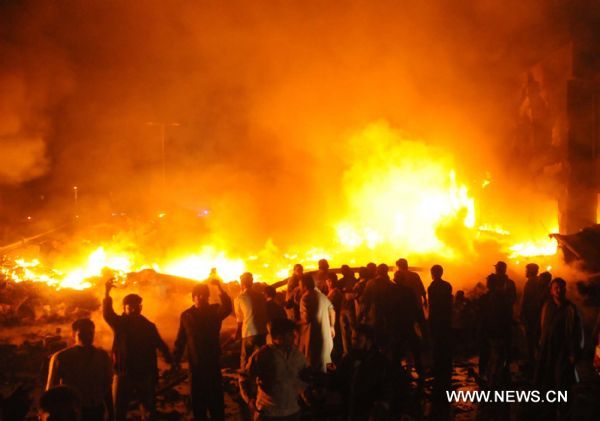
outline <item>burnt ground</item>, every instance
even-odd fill
[[[68,323],[48,323],[20,327],[3,328],[0,335],[0,391],[5,397],[19,385],[23,385],[32,392],[33,402],[27,419],[36,420],[36,399],[42,391],[49,355],[70,343]],[[482,408],[473,403],[455,403],[449,408],[437,408],[431,404],[431,378],[427,378],[423,389],[418,388],[416,382],[412,383],[408,404],[403,419],[452,419],[463,421],[481,419],[535,419],[543,404],[497,404]],[[164,362],[160,359],[161,375],[158,397],[158,404],[161,420],[192,420],[189,410],[189,382],[183,373],[169,373]],[[592,370],[591,363],[580,365],[581,381],[569,397],[578,419],[598,419],[600,388],[598,377]],[[239,362],[238,344],[230,343],[224,350],[222,362],[226,395],[226,409],[227,419],[236,420],[250,419],[240,398],[237,386],[237,366]],[[456,390],[478,390],[477,375],[477,357],[456,357],[453,368],[452,388]],[[334,393],[328,393],[315,407],[306,409],[304,419],[340,419],[335,415],[339,397]],[[507,389],[526,390],[530,387],[522,374],[519,363],[513,363],[511,367],[511,382]],[[231,316],[226,322],[223,331],[223,342],[227,341],[233,330],[235,322]],[[139,419],[139,413],[133,407],[130,416],[132,420]],[[397,416],[389,419],[401,419]]]

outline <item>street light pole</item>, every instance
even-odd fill
[[[166,170],[166,127],[176,127],[181,125],[175,122],[147,122],[146,124],[150,126],[159,126],[161,134],[161,150],[162,172],[162,182],[163,192],[165,192],[167,187]]]

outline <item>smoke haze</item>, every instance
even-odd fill
[[[224,3],[177,1],[116,2],[10,2],[0,6],[2,27],[0,53],[5,64],[0,72],[0,140],[3,153],[0,162],[0,183],[5,186],[22,186],[23,193],[35,178],[35,189],[48,195],[42,206],[54,213],[71,206],[72,186],[79,186],[81,206],[131,212],[158,208],[166,193],[169,202],[193,212],[211,209],[207,224],[229,243],[256,247],[272,236],[277,244],[291,244],[298,235],[327,235],[316,222],[342,207],[343,175],[349,167],[348,141],[375,121],[385,121],[394,129],[450,152],[462,166],[458,170],[462,179],[479,180],[487,170],[495,173],[503,168],[494,156],[509,136],[517,98],[520,74],[548,48],[555,48],[563,36],[560,16],[543,1],[463,2],[433,1],[268,2],[236,1]],[[162,186],[161,131],[157,123],[178,123],[165,129],[167,189]]]

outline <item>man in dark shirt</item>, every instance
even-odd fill
[[[480,298],[480,310],[478,316],[478,338],[480,342],[479,355],[479,377],[491,387],[498,388],[506,384],[509,372],[506,368],[508,364],[508,359],[511,330],[512,314],[512,306],[509,298],[502,289],[502,281],[494,274],[490,274],[487,278],[487,285],[488,291]]]
[[[415,368],[419,376],[420,381],[424,381],[424,368],[422,360],[421,351],[423,347],[422,342],[422,338],[426,333],[426,328],[423,307],[427,305],[426,291],[422,281],[418,273],[409,270],[408,262],[405,258],[401,258],[396,261],[397,270],[394,274],[394,283],[406,292],[407,291],[413,294],[414,298],[413,300],[416,305],[417,314],[415,315],[421,335],[417,334],[413,325],[409,331],[407,331],[408,335],[406,339],[408,347],[413,357]],[[408,300],[407,296],[404,300]]]
[[[390,419],[389,411],[395,400],[400,383],[393,366],[385,356],[377,347],[375,343],[375,332],[371,326],[365,325],[357,325],[352,335],[352,349],[342,359],[333,375],[333,385],[341,392],[343,407],[343,420]],[[402,388],[402,392],[408,392],[407,388]]]
[[[340,311],[340,330],[339,332],[341,337],[344,355],[348,353],[351,349],[351,343],[352,333],[356,323],[356,302],[357,294],[354,289],[357,283],[357,281],[352,270],[348,265],[342,265],[342,273],[343,277],[340,281],[343,294]]]
[[[388,274],[388,265],[382,264],[376,268],[376,277],[368,280],[360,299],[360,305],[358,319],[359,323],[372,326],[376,333],[378,345],[380,346],[389,339],[390,318],[393,314],[393,310],[390,305],[392,296],[391,294],[393,285]]]
[[[276,300],[276,290],[271,286],[266,286],[263,292],[266,300],[266,304],[267,322],[271,322],[276,319],[282,318],[286,318],[287,316],[283,307]]]
[[[418,273],[409,270],[408,261],[402,258],[396,261],[397,270],[394,274],[394,282],[399,285],[402,285],[411,289],[415,295],[420,307],[427,306],[427,302],[426,291],[422,281]]]
[[[543,308],[541,318],[540,356],[537,369],[536,383],[546,389],[563,390],[569,390],[575,381],[575,365],[581,357],[584,341],[584,334],[579,309],[566,296],[566,282],[561,278],[555,278],[551,284],[551,299],[546,302]]]
[[[124,313],[118,316],[114,311],[110,291],[114,286],[111,279],[106,283],[105,296],[103,303],[103,317],[112,329],[114,334],[114,340],[112,349],[115,366],[115,375],[113,393],[116,421],[126,420],[129,404],[136,395],[146,412],[150,413],[150,418],[154,419],[156,415],[155,400],[155,390],[158,374],[156,349],[160,350],[166,362],[171,363],[171,355],[167,346],[160,336],[155,324],[141,315],[142,305],[142,297],[135,294],[130,294],[123,298]]]
[[[434,386],[434,393],[435,397],[440,397],[444,390],[449,389],[451,377],[452,365],[451,340],[452,304],[452,287],[449,283],[442,279],[443,269],[441,265],[434,265],[431,269],[432,282],[428,288],[429,304],[429,322],[432,339],[432,343]]]
[[[514,306],[517,296],[516,291],[516,287],[514,281],[508,277],[507,272],[507,264],[502,261],[498,261],[495,266],[495,273],[500,290],[504,292],[511,306]]]
[[[59,385],[66,385],[72,387],[79,393],[82,409],[82,418],[87,421],[104,421],[106,412],[111,420],[113,417],[113,406],[111,394],[112,372],[110,357],[105,351],[93,345],[95,326],[91,319],[77,319],[72,325],[75,344],[54,354],[50,361],[46,390]]]
[[[540,319],[543,302],[544,287],[541,284],[538,277],[538,272],[539,268],[537,264],[531,263],[526,265],[526,276],[527,280],[524,287],[520,316],[522,322],[525,328],[527,344],[527,370],[530,374],[535,366],[535,362],[537,357],[537,345],[539,341],[540,333]]]
[[[555,278],[551,283],[550,291],[552,296],[543,306],[541,318],[540,353],[534,383],[543,390],[571,391],[577,379],[576,366],[581,357],[584,344],[584,334],[581,316],[577,306],[566,298],[566,281],[561,278]],[[571,411],[570,400],[546,408],[557,412],[553,415],[548,410],[548,415],[542,414],[548,418],[561,420],[571,418],[576,419],[578,417],[569,417]]]
[[[194,420],[206,420],[208,411],[211,420],[225,420],[224,399],[219,357],[221,352],[220,343],[220,332],[222,321],[232,312],[232,302],[219,281],[214,279],[213,283],[219,288],[221,304],[209,304],[209,287],[205,284],[196,285],[192,292],[193,306],[186,310],[181,314],[179,330],[175,344],[174,359],[176,366],[180,362],[184,351],[187,351],[191,381],[191,396]]]
[[[304,275],[303,272],[303,266],[300,264],[295,264],[293,268],[293,273],[287,281],[287,285],[285,301],[285,308],[287,316],[290,320],[297,322],[299,321],[300,317],[299,303],[301,294],[300,287],[300,281]]]
[[[241,374],[240,389],[241,395],[255,416],[254,420],[261,421],[277,420],[284,421],[296,421],[300,420],[299,396],[306,386],[301,380],[307,366],[307,360],[294,344],[295,323],[287,318],[278,318],[271,323],[269,329],[271,340],[271,344],[263,346],[252,355],[247,365]]]

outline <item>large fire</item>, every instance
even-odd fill
[[[292,249],[283,252],[268,241],[266,249],[244,256],[235,256],[225,247],[217,247],[212,244],[197,244],[168,257],[150,259],[140,251],[134,237],[123,232],[114,239],[82,248],[71,256],[63,256],[51,265],[43,261],[43,256],[32,258],[12,254],[0,268],[4,277],[17,282],[28,281],[43,282],[58,288],[86,289],[93,286],[91,279],[100,277],[107,268],[118,277],[149,268],[161,273],[199,280],[206,279],[214,267],[225,281],[236,280],[243,271],[251,270],[259,281],[271,283],[287,276],[293,263],[300,262],[311,268],[319,258],[329,258],[338,266],[342,264],[363,265],[374,258],[391,263],[397,256],[435,256],[450,261],[477,252],[477,245],[482,237],[493,240],[508,258],[517,261],[529,257],[554,255],[557,251],[556,241],[546,237],[548,232],[513,233],[510,226],[489,223],[478,212],[475,193],[491,184],[488,176],[471,187],[463,181],[449,153],[420,141],[411,140],[382,121],[371,125],[347,141],[349,161],[341,182],[345,203],[341,202],[339,216],[328,224],[336,236],[319,244],[295,244]],[[168,220],[168,214],[161,212],[157,218]]]

